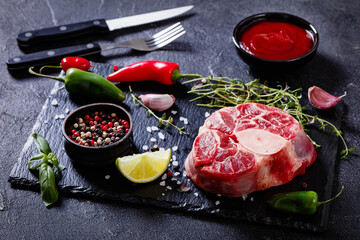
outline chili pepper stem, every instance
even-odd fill
[[[341,195],[344,189],[344,185],[343,182],[341,182],[342,186],[341,190],[340,191],[337,195],[332,198],[325,201],[319,202],[318,201],[317,206],[319,206],[323,204],[325,204],[332,201],[337,198]]]
[[[41,74],[43,70],[43,69],[48,68],[53,68],[57,69],[62,68],[61,65],[59,66],[46,65],[44,66],[39,69],[39,73]]]
[[[65,82],[65,79],[61,77],[57,77],[49,75],[45,75],[40,73],[38,73],[33,70],[34,68],[35,67],[30,67],[29,69],[29,73],[37,76],[49,78],[57,80],[63,82]]]
[[[195,74],[180,74],[179,70],[177,69],[175,69],[172,74],[171,79],[173,82],[177,82],[180,78],[201,78],[202,76],[203,75]]]

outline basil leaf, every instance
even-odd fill
[[[39,154],[35,156],[30,159],[28,163],[28,169],[30,169],[32,163],[34,162],[32,161],[36,161],[43,160],[43,162],[46,155],[44,154]],[[41,165],[38,165],[32,168],[31,169],[35,169]]]
[[[50,146],[49,145],[45,138],[39,134],[35,133],[33,134],[32,135],[34,139],[35,144],[36,144],[38,149],[41,153],[48,154],[51,152]]]
[[[58,159],[57,158],[53,153],[49,153],[47,156],[48,158],[48,162],[52,164],[56,167],[57,171],[59,172],[65,169],[65,166],[59,165]]]
[[[48,206],[56,202],[58,198],[58,192],[56,188],[55,181],[55,175],[54,171],[52,167],[45,163],[42,163],[39,169],[39,177],[41,193],[42,201],[44,202],[45,206]]]

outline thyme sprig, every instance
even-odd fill
[[[174,121],[172,117],[171,116],[167,117],[166,113],[163,113],[161,117],[160,117],[156,114],[142,102],[139,98],[132,90],[131,86],[129,86],[130,93],[132,97],[131,102],[132,100],[135,105],[140,105],[144,107],[147,110],[146,115],[148,117],[152,116],[156,118],[159,121],[158,126],[159,127],[164,127],[167,129],[171,126],[177,129],[180,134],[188,135],[190,134],[184,131],[185,130],[184,127],[180,127],[176,126],[173,122]]]
[[[285,87],[277,86],[277,88],[273,88],[259,82],[259,79],[251,80],[247,83],[246,83],[240,79],[232,79],[228,77],[218,77],[211,76],[204,78],[191,79],[182,83],[186,84],[195,82],[195,84],[189,92],[198,96],[190,100],[191,102],[202,99],[210,101],[203,103],[199,103],[196,105],[212,108],[221,108],[229,106],[235,106],[239,104],[252,102],[259,103],[279,108],[289,113],[297,119],[305,131],[307,131],[307,126],[316,122],[318,123],[321,130],[325,131],[326,126],[330,126],[335,134],[340,138],[344,145],[345,149],[340,153],[342,159],[347,157],[349,153],[356,149],[352,148],[349,149],[343,136],[341,131],[334,125],[328,121],[315,116],[310,115],[303,112],[306,108],[300,102],[302,89],[300,88],[292,90],[286,85]],[[317,144],[317,143],[308,136],[316,148],[321,146]]]

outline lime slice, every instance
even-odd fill
[[[115,163],[119,171],[129,180],[135,183],[147,183],[152,181],[156,179],[164,173],[167,169],[170,162],[171,156],[171,148],[166,150],[159,151],[153,152],[149,152],[127,156],[121,157],[117,159]]]

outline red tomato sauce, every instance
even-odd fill
[[[303,28],[295,25],[283,22],[279,22],[261,21],[251,26],[245,30],[240,39],[239,45],[246,51],[255,56],[266,59],[273,60],[284,60],[293,59],[304,55],[310,51],[314,44],[313,36]]]

